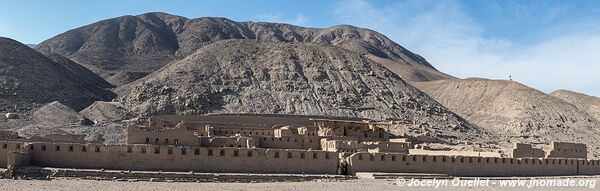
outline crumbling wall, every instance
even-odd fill
[[[128,126],[127,131],[127,144],[144,144],[167,145],[181,145],[200,146],[201,143],[198,137],[194,135],[194,131],[189,129],[185,127],[184,122],[174,127],[170,128],[144,129],[137,126],[133,125]]]
[[[23,146],[23,142],[21,141],[0,141],[0,168],[7,168],[7,161],[9,153],[10,152],[19,151],[21,150]]]
[[[514,149],[512,151],[512,157],[515,158],[545,158],[546,154],[544,150],[537,148],[533,148],[532,144],[515,143]]]
[[[205,147],[233,147],[246,148],[250,148],[257,147],[256,140],[255,142],[254,138],[248,137],[201,137],[202,146]]]
[[[24,144],[17,141],[2,141],[0,145],[0,165],[5,165],[9,163],[8,159],[12,157],[11,164],[28,164],[47,167],[78,168],[87,169],[140,170],[151,171],[191,171],[211,173],[248,173],[337,174],[339,165],[337,152],[297,150],[289,149],[259,149],[150,145],[114,145],[67,143],[48,143],[41,142]],[[439,173],[457,176],[543,176],[566,175],[595,175],[600,174],[600,160],[568,159],[542,159],[524,158],[520,159],[491,157],[447,156],[411,155],[396,153],[356,153],[348,156],[348,165],[350,173],[363,172],[420,173]],[[18,154],[19,157],[9,156],[11,154]],[[7,148],[2,148],[5,143]]]
[[[410,147],[409,149],[410,144],[405,142],[396,142],[384,141],[380,141],[378,142],[363,142],[358,145],[359,148],[364,149],[375,149],[379,152],[402,153],[408,154]]]
[[[358,143],[358,141],[354,140],[330,140],[326,138],[322,139],[321,140],[321,147],[323,150],[330,151],[352,152],[356,152],[359,148]]]
[[[551,145],[552,145],[551,150],[548,151],[547,159],[548,158],[581,158],[586,159],[587,157],[587,146],[584,144],[578,143],[556,142],[552,142]]]
[[[321,150],[320,137],[316,136],[295,136],[293,137],[257,137],[260,141],[260,146],[258,147],[264,148],[297,149],[306,149]]]
[[[470,151],[466,151],[446,150],[437,150],[417,149],[408,149],[410,150],[408,152],[412,155],[416,155],[447,156],[463,156],[484,157],[501,157],[501,154],[497,152],[488,152]]]
[[[349,165],[351,173],[362,172],[383,172],[396,173],[400,172],[413,173],[437,173],[446,174],[454,176],[552,176],[559,175],[596,174],[600,173],[600,161],[596,160],[556,159],[521,159],[490,157],[445,156],[412,155],[381,153],[355,153],[349,157]]]
[[[16,168],[23,166],[29,166],[31,162],[31,152],[28,151],[30,150],[25,149],[22,151],[12,151],[8,152],[7,161],[7,168],[11,169]]]
[[[73,168],[137,170],[190,171],[216,173],[281,173],[336,174],[338,161],[337,153],[332,152],[274,149],[215,148],[182,146],[178,147],[173,146],[131,145],[110,145],[110,146],[91,144],[38,143],[33,144],[31,163],[35,165],[53,167]]]
[[[274,136],[274,130],[272,129],[263,129],[243,128],[226,128],[214,127],[214,133],[215,135],[224,136],[233,136],[237,134],[241,135],[242,136]]]

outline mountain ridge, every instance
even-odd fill
[[[154,71],[172,61],[182,59],[202,47],[220,40],[231,39],[251,39],[269,42],[294,42],[301,43],[314,42],[338,46],[364,54],[369,54],[392,60],[399,64],[411,66],[420,66],[430,73],[441,74],[437,76],[444,76],[422,57],[409,51],[383,35],[372,30],[345,25],[339,25],[326,28],[310,28],[278,23],[256,22],[236,22],[222,17],[205,17],[190,19],[184,17],[155,12],[133,16],[129,15],[100,21],[65,32],[36,45],[36,50],[45,53],[57,53],[73,60],[98,74],[114,85],[122,85]],[[403,77],[410,81],[411,75]],[[414,78],[419,81],[425,78]]]

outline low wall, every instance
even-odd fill
[[[164,171],[190,171],[214,173],[278,173],[301,174],[337,174],[338,154],[334,152],[273,149],[218,148],[196,147],[183,147],[140,145],[130,146],[124,145],[77,144],[58,143],[33,143],[31,153],[31,164],[40,166],[51,167],[97,169],[108,169]]]
[[[375,172],[396,173],[400,172],[413,173],[427,173],[446,174],[454,176],[543,176],[566,175],[587,175],[600,174],[600,161],[596,160],[556,159],[521,159],[490,157],[445,156],[413,155],[397,154],[375,153],[355,153],[348,158],[349,164],[349,171],[353,174],[357,172]]]

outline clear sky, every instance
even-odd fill
[[[0,0],[0,36],[12,38],[25,43],[35,44],[68,30],[104,19],[125,15],[136,15],[148,12],[163,12],[192,18],[210,16],[224,17],[237,21],[261,21],[282,22],[311,27],[324,27],[341,24],[349,24],[379,31],[406,48],[423,56],[440,70],[458,77],[481,77],[506,80],[510,74],[515,80],[548,93],[557,89],[568,89],[600,97],[600,1],[580,0],[553,1],[549,0],[468,0],[463,1],[443,0],[400,0],[396,1],[382,0],[373,1],[357,0],[308,0],[304,1],[280,0],[217,0],[210,1],[106,0],[101,1],[83,0]]]

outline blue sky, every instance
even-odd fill
[[[529,0],[469,0],[463,1],[441,0],[427,0],[375,1],[353,0],[321,1],[314,0],[300,1],[268,0],[248,1],[192,1],[116,0],[92,1],[58,0],[50,1],[0,0],[0,35],[18,40],[24,43],[37,43],[67,30],[108,18],[158,11],[192,18],[210,16],[226,17],[236,21],[261,21],[282,22],[311,27],[324,27],[341,24],[348,24],[377,30],[408,49],[423,56],[440,70],[458,77],[481,77],[506,80],[510,74],[515,80],[548,93],[557,89],[568,89],[600,97],[600,1],[576,0],[555,1]]]

